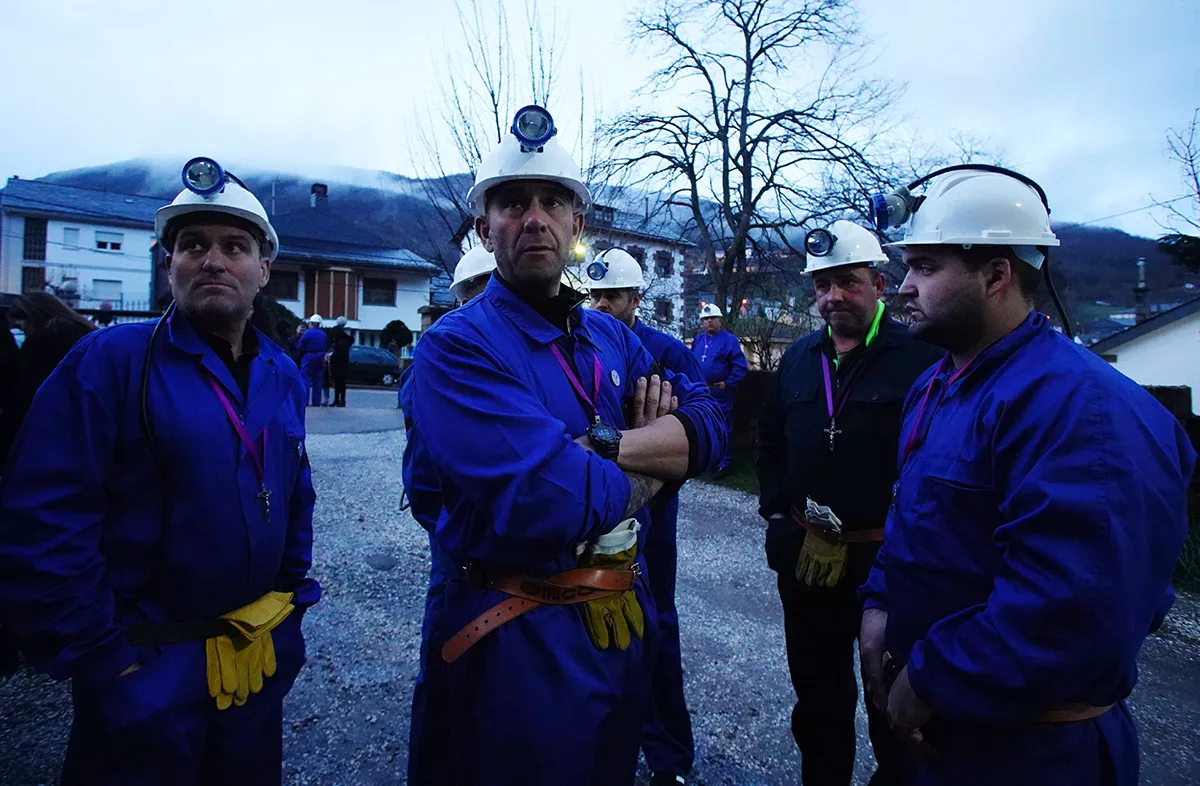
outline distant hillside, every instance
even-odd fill
[[[1064,224],[1053,227],[1063,245],[1052,252],[1052,268],[1062,296],[1072,303],[1088,303],[1102,300],[1117,305],[1132,305],[1134,301],[1134,287],[1137,282],[1137,259],[1142,256],[1147,260],[1146,273],[1150,303],[1173,302],[1200,294],[1200,290],[1191,295],[1183,288],[1189,283],[1200,287],[1200,278],[1177,265],[1167,256],[1160,252],[1154,240],[1131,235],[1109,228]]]
[[[433,244],[447,241],[454,229],[447,230],[427,196],[422,182],[388,172],[338,168],[315,175],[260,172],[231,166],[230,170],[241,178],[273,215],[280,215],[310,208],[311,185],[318,181],[329,186],[328,204],[331,210],[342,217],[365,226],[404,248],[431,259],[440,256]],[[178,163],[132,160],[107,165],[51,173],[40,180],[117,192],[171,198],[182,188]],[[465,193],[471,182],[463,174],[454,185]],[[449,259],[455,258],[442,247],[442,255]]]
[[[382,171],[331,167],[309,173],[274,173],[230,166],[275,215],[308,209],[311,184],[319,181],[329,186],[329,207],[340,216],[364,225],[402,247],[429,258],[454,259],[454,252],[447,249],[448,240],[456,228],[445,226],[427,195],[444,193],[441,185]],[[1132,305],[1138,257],[1145,257],[1151,303],[1177,302],[1200,293],[1183,287],[1190,283],[1200,288],[1200,278],[1175,265],[1170,258],[1160,253],[1154,240],[1103,227],[1060,224],[1054,227],[1063,244],[1052,253],[1052,268],[1060,292],[1074,315],[1085,305],[1103,300],[1115,307]],[[142,194],[170,198],[180,189],[179,162],[132,160],[101,166],[52,173],[40,179],[122,193]],[[609,198],[637,204],[639,213],[647,195],[621,191]],[[449,186],[464,195],[470,186],[469,175],[451,175]],[[1094,318],[1086,307],[1082,319]]]

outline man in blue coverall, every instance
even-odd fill
[[[892,728],[925,755],[916,779],[923,784],[1137,784],[1138,738],[1125,701],[1137,680],[1136,657],[1145,637],[1159,626],[1175,598],[1169,584],[1186,532],[1186,491],[1196,456],[1178,422],[1146,392],[1087,350],[1056,332],[1030,305],[1049,247],[1056,246],[1044,194],[1032,180],[1005,170],[967,166],[942,171],[874,201],[880,228],[904,224],[901,248],[909,270],[899,294],[907,300],[915,336],[948,350],[945,360],[918,379],[906,402],[899,454],[900,471],[882,548],[861,594],[865,607],[859,644],[865,680],[877,706],[886,708]],[[925,183],[923,200],[909,191]]]
[[[716,305],[709,303],[700,310],[702,330],[694,337],[691,349],[704,375],[704,380],[711,388],[725,415],[727,432],[726,451],[714,472],[714,477],[722,477],[728,470],[733,457],[734,442],[732,434],[734,401],[734,389],[746,376],[748,369],[747,362],[736,335],[722,329],[722,312]]]
[[[318,314],[312,314],[309,319],[309,325],[298,341],[296,350],[300,358],[300,369],[307,387],[310,406],[321,406],[324,387],[324,376],[325,356],[328,346],[328,337],[321,327],[322,317]]]
[[[498,266],[482,294],[443,317],[421,338],[411,375],[412,431],[420,449],[406,453],[405,473],[417,485],[433,483],[442,505],[433,532],[434,579],[446,582],[443,604],[427,625],[426,653],[440,653],[447,665],[444,680],[429,684],[428,708],[449,708],[446,734],[411,733],[426,746],[409,754],[427,763],[408,782],[419,784],[629,784],[635,774],[655,634],[654,607],[643,572],[646,504],[667,480],[680,481],[715,464],[724,448],[719,407],[704,387],[670,374],[646,378],[654,361],[631,331],[607,315],[578,308],[583,298],[559,282],[578,240],[590,196],[570,156],[553,139],[553,121],[543,108],[530,106],[517,113],[512,132],[482,162],[467,200],[477,214],[476,229]],[[430,719],[414,704],[414,728]],[[411,466],[413,455],[422,456],[427,466]]]
[[[692,728],[684,694],[679,635],[679,624],[675,601],[676,587],[678,493],[663,492],[652,501],[649,508],[651,522],[644,549],[651,590],[658,613],[659,649],[651,677],[651,705],[643,733],[642,748],[652,773],[651,786],[667,786],[684,783],[694,759]],[[612,315],[636,334],[660,368],[695,381],[702,381],[703,377],[694,357],[680,340],[647,325],[637,317],[644,281],[641,266],[627,251],[612,247],[598,254],[586,269],[591,308]]]
[[[72,678],[74,717],[62,778],[65,784],[277,784],[281,782],[282,702],[305,659],[300,617],[320,596],[320,586],[307,576],[311,560],[313,489],[304,443],[304,387],[293,361],[248,322],[255,296],[267,282],[279,241],[259,201],[209,159],[185,166],[185,191],[158,212],[156,223],[175,304],[158,323],[118,325],[80,340],[41,388],[14,446],[14,459],[0,486],[0,611],[34,665],[57,678]]]

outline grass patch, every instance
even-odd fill
[[[714,484],[757,495],[759,491],[758,482],[755,466],[757,455],[756,449],[751,447],[736,451],[730,466],[730,470],[726,476],[720,479],[713,479],[710,474],[702,476],[703,480]]]
[[[1200,486],[1193,484],[1189,496],[1189,531],[1174,574],[1173,583],[1176,587],[1200,593]]]

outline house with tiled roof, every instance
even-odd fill
[[[0,293],[16,294],[50,289],[83,312],[98,310],[103,302],[130,319],[158,314],[170,298],[154,236],[154,213],[169,200],[12,177],[0,192]],[[399,319],[416,332],[421,324],[420,308],[430,303],[430,280],[440,268],[330,210],[326,186],[313,184],[309,208],[270,217],[282,245],[266,292],[302,319],[317,312],[330,321],[344,315],[362,343],[377,345],[384,325]]]
[[[420,332],[421,318],[420,309],[430,303],[430,280],[440,272],[440,268],[407,249],[391,248],[393,244],[371,231],[335,213],[329,208],[327,188],[322,184],[313,184],[309,208],[272,217],[272,223],[281,238],[281,248],[266,292],[294,313],[306,317],[316,312],[328,320],[346,315],[349,327],[358,331],[360,344],[378,345],[380,332],[392,320],[401,320],[416,334]]]
[[[164,202],[159,198],[130,194],[120,194],[14,178],[0,192],[0,292],[15,294],[50,289],[78,308],[98,308],[105,302],[117,311],[144,312],[152,311],[154,213]]]
[[[1090,345],[1090,349],[1111,364],[1114,368],[1143,386],[1170,387],[1189,387],[1192,392],[1192,412],[1196,414],[1195,401],[1196,391],[1200,390],[1200,296],[1187,302],[1149,317],[1131,327],[1115,332]]]

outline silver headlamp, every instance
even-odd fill
[[[510,130],[521,144],[524,151],[529,152],[540,150],[557,132],[553,119],[547,109],[537,105],[529,105],[520,109],[515,113],[513,122]]]
[[[226,173],[215,160],[205,157],[197,157],[188,161],[184,166],[182,172],[183,185],[189,190],[202,197],[208,197],[223,190],[226,182]]]
[[[829,255],[832,251],[837,239],[833,234],[826,229],[821,228],[812,230],[805,235],[804,245],[806,253],[815,257],[823,257]]]

